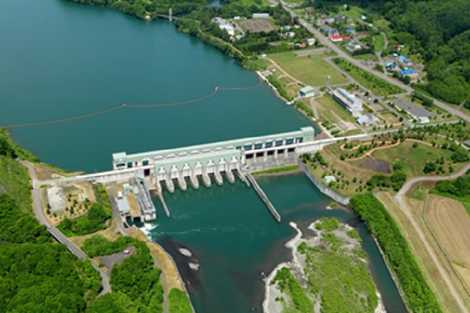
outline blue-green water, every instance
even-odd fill
[[[388,312],[399,313],[406,311],[376,246],[363,224],[359,222],[352,212],[344,209],[326,210],[325,208],[331,201],[317,190],[303,174],[259,178],[259,182],[283,218],[279,225],[272,217],[255,192],[240,182],[233,185],[181,192],[165,195],[173,216],[167,219],[160,204],[156,202],[160,218],[152,232],[154,239],[161,243],[175,258],[189,288],[196,311],[207,313],[226,312],[230,313],[261,312],[264,293],[263,273],[267,276],[276,265],[289,259],[291,252],[284,246],[287,240],[295,235],[295,231],[288,225],[290,221],[295,221],[304,233],[309,234],[307,227],[313,220],[326,216],[335,217],[357,228],[363,240],[363,247],[369,256],[371,269],[382,296]],[[191,249],[193,256],[188,258],[177,250],[182,247]],[[189,268],[189,262],[200,264],[200,269],[196,272]]]
[[[182,101],[207,95],[217,86],[233,87],[258,86],[247,90],[223,91],[202,101],[181,105],[147,109],[124,109],[88,119],[43,127],[13,129],[12,134],[18,142],[38,155],[42,160],[67,169],[91,171],[110,169],[111,154],[118,151],[137,152],[297,129],[309,124],[308,120],[275,97],[267,86],[259,84],[255,74],[241,69],[234,61],[196,39],[176,32],[173,26],[165,22],[145,23],[110,10],[75,5],[59,0],[1,0],[0,7],[0,125],[57,119],[95,111],[121,104],[150,104]],[[333,215],[345,220],[354,220],[352,213],[345,211],[327,211],[323,208],[328,201],[302,175],[262,179],[261,184],[283,216],[283,224],[276,224],[252,190],[239,183],[166,196],[173,214],[171,219],[162,217],[156,230],[156,239],[169,249],[177,260],[188,282],[192,300],[199,313],[223,312],[244,313],[259,309],[263,291],[260,272],[268,272],[279,262],[288,258],[288,252],[282,245],[294,234],[287,222],[296,221],[303,225],[320,216]],[[368,234],[362,230],[366,249],[372,261],[372,268],[389,312],[404,313],[403,305],[377,250]],[[187,262],[174,248],[182,245],[190,247],[202,268],[196,273],[184,266]]]
[[[256,75],[241,68],[231,59],[194,38],[176,32],[173,25],[166,22],[145,23],[112,11],[76,5],[58,0],[2,0],[0,6],[0,37],[2,41],[0,64],[0,125],[60,118],[98,110],[121,104],[148,104],[177,102],[207,95],[217,86],[234,87],[256,86],[258,82]],[[154,109],[126,109],[82,121],[37,128],[18,129],[13,131],[16,141],[34,151],[41,159],[69,169],[97,170],[110,168],[112,153],[120,151],[137,152],[297,129],[309,123],[307,119],[277,99],[266,85],[259,84],[257,88],[239,91],[223,91],[211,98],[200,102]]]

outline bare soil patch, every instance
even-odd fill
[[[264,32],[267,33],[274,31],[276,28],[270,18],[255,18],[254,19],[238,20],[236,22],[245,32],[258,33]]]
[[[357,164],[361,167],[366,169],[385,174],[390,174],[391,172],[391,167],[389,163],[387,161],[381,160],[376,159],[369,156],[367,156],[367,157],[360,160],[359,160]]]

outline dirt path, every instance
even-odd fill
[[[465,303],[450,277],[446,270],[444,265],[440,261],[429,240],[420,226],[418,221],[415,218],[411,212],[412,208],[408,204],[408,202],[405,196],[408,191],[416,184],[420,182],[432,182],[455,179],[465,174],[470,168],[470,163],[469,163],[458,172],[447,176],[427,176],[416,177],[407,181],[396,195],[395,200],[399,206],[400,209],[409,221],[421,240],[431,260],[435,265],[440,275],[447,286],[452,297],[453,297],[461,312],[469,312],[466,307]]]

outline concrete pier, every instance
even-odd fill
[[[182,176],[178,176],[177,181],[179,186],[182,191],[186,191],[187,189],[187,184],[185,178]]]
[[[280,223],[281,221],[281,217],[265,193],[261,188],[254,178],[251,174],[247,174],[246,176],[252,185],[255,191],[256,191],[258,195],[265,204],[268,209],[276,221]]]
[[[235,178],[233,172],[230,170],[229,170],[225,172],[227,178],[229,182],[233,184],[235,182]]]
[[[191,184],[194,189],[198,189],[199,187],[199,181],[197,175],[192,174],[191,176],[190,174],[190,180]]]
[[[250,184],[245,175],[242,171],[239,170],[235,172],[239,175],[238,176],[240,179],[241,180],[249,187],[250,187]]]
[[[207,187],[211,187],[211,181],[210,177],[207,172],[203,172],[202,176],[204,185]]]
[[[167,188],[170,193],[174,193],[175,189],[175,187],[172,179],[168,178],[165,180],[165,184]]]
[[[223,184],[223,180],[222,176],[219,171],[214,171],[214,174],[216,182],[218,185],[222,185]]]

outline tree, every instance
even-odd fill
[[[435,163],[433,162],[426,162],[426,163],[423,169],[423,173],[428,174],[436,171],[437,167]]]

